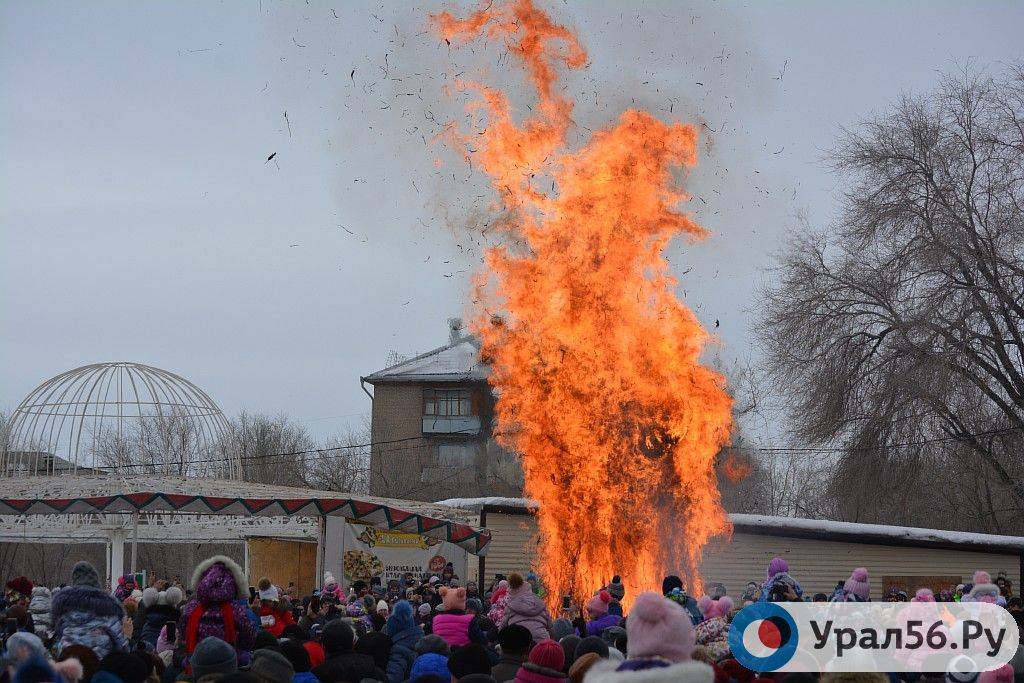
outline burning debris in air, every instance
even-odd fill
[[[522,455],[527,495],[540,501],[540,572],[546,579],[552,604],[567,592],[584,599],[615,574],[621,574],[632,595],[659,586],[663,575],[681,570],[693,591],[701,589],[697,572],[703,546],[712,535],[729,531],[729,522],[721,506],[713,465],[730,437],[732,404],[722,376],[698,363],[708,335],[692,312],[673,295],[675,280],[662,253],[674,235],[700,240],[706,231],[676,206],[688,197],[676,183],[672,171],[696,164],[697,134],[693,126],[662,122],[645,111],[630,109],[576,150],[566,146],[574,102],[556,88],[560,68],[583,69],[588,58],[577,37],[527,0],[493,4],[460,19],[446,12],[432,18],[437,31],[455,47],[486,37],[502,42],[521,63],[537,95],[537,105],[518,123],[505,93],[478,82],[458,82],[457,87],[476,94],[470,108],[477,130],[447,129],[452,146],[468,155],[472,140],[473,161],[489,176],[499,200],[509,244],[490,249],[476,285],[492,313],[481,312],[472,325],[482,340],[482,353],[491,363],[503,444]]]

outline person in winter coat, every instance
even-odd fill
[[[531,650],[528,656],[528,661],[523,664],[516,674],[514,683],[560,683],[568,678],[563,672],[565,661],[564,651],[560,644],[550,639],[539,641]]]
[[[728,617],[734,606],[733,600],[726,595],[717,600],[709,599],[703,611],[706,619],[695,627],[696,642],[704,648],[713,661],[720,661],[727,658],[730,653],[728,638],[730,627]]]
[[[803,592],[801,586],[789,573],[788,563],[781,557],[775,557],[770,561],[766,571],[766,580],[762,587],[759,602],[774,602],[797,601],[801,599]]]
[[[535,643],[549,639],[552,620],[546,606],[541,598],[534,593],[531,584],[525,582],[522,576],[517,573],[510,573],[509,578],[509,600],[506,607],[503,621],[498,624],[499,628],[514,624],[519,624],[530,630]]]
[[[72,569],[71,586],[60,590],[51,602],[51,615],[54,626],[54,636],[58,654],[63,648],[76,644],[84,645],[94,651],[98,659],[102,659],[112,652],[128,652],[130,648],[129,640],[124,631],[123,621],[126,615],[122,604],[114,597],[100,587],[100,579],[94,567],[87,562],[79,562]]]
[[[280,638],[285,628],[296,623],[293,615],[283,604],[281,599],[280,590],[277,586],[273,585],[269,578],[264,577],[259,580],[258,586],[260,605],[257,613],[260,619],[261,627],[271,633],[276,638]]]
[[[496,589],[491,594],[489,599],[490,607],[487,615],[494,623],[499,625],[503,622],[505,610],[509,599],[508,590],[508,581],[503,579],[498,582]]]
[[[870,581],[867,568],[859,567],[854,570],[841,589],[837,590],[831,599],[832,602],[865,602],[870,601]]]
[[[255,643],[257,630],[250,619],[244,600],[248,597],[247,583],[244,572],[238,564],[226,556],[214,556],[198,564],[191,578],[195,596],[183,607],[177,630],[184,642],[185,655],[190,655],[201,641],[211,636],[224,640],[235,649],[239,664],[248,665]]]
[[[142,609],[140,619],[140,627],[136,636],[136,640],[149,645],[151,649],[155,649],[162,629],[170,622],[178,622],[182,616],[179,606],[184,600],[184,592],[176,586],[172,586],[161,592],[156,587],[149,587],[144,590],[141,602]]]
[[[292,683],[321,683],[312,672],[309,654],[300,641],[291,639],[285,639],[280,644],[281,653],[292,665],[294,672]]]
[[[513,625],[503,628],[498,634],[498,643],[500,647],[500,657],[497,664],[492,667],[491,674],[497,683],[505,683],[514,679],[519,670],[526,661],[528,653],[532,644],[532,634],[525,627],[518,625]]]
[[[28,606],[28,610],[32,617],[36,634],[45,641],[52,635],[52,628],[53,624],[51,614],[52,595],[50,589],[42,586],[35,586],[32,590],[31,598]]]
[[[610,593],[605,590],[601,590],[598,594],[593,596],[586,604],[587,611],[591,620],[587,625],[586,635],[598,636],[607,628],[620,625],[621,618],[609,612],[609,607],[612,600]]]
[[[123,575],[118,580],[118,586],[114,591],[114,595],[119,601],[123,602],[130,597],[137,587],[136,580],[134,575]]]
[[[341,620],[335,620],[326,625],[321,636],[321,643],[325,651],[327,658],[323,664],[313,669],[312,673],[323,683],[339,683],[351,681],[359,681],[364,678],[385,679],[385,674],[375,664],[371,656],[354,651],[355,632],[349,624]]]
[[[462,647],[474,642],[479,643],[486,643],[486,638],[479,628],[479,617],[466,612],[466,591],[464,587],[454,588],[443,586],[439,590],[442,600],[443,609],[434,617],[431,627],[431,631],[445,640],[450,647]]]
[[[8,614],[3,615],[7,618],[14,618],[18,620],[17,627],[18,631],[33,633],[36,631],[33,617],[29,609],[32,593],[35,585],[26,577],[18,576],[6,583],[5,597],[7,601]]]
[[[713,683],[715,677],[713,669],[707,665],[690,659],[696,642],[691,618],[681,606],[653,592],[646,592],[638,595],[627,620],[629,658],[620,663],[609,660],[596,663],[586,677],[586,683]]]
[[[703,618],[697,606],[697,602],[694,598],[687,594],[683,586],[682,580],[677,575],[668,575],[663,579],[662,590],[663,596],[680,605],[690,616],[693,624],[699,623]]]
[[[386,669],[388,665],[392,648],[392,642],[390,636],[378,631],[372,631],[357,639],[354,648],[354,652],[368,655],[372,658],[377,669],[386,674]]]
[[[409,602],[405,600],[397,601],[385,623],[384,632],[390,636],[392,641],[391,651],[385,672],[389,683],[400,683],[406,680],[416,658],[415,645],[424,635],[422,630],[415,622],[412,608]]]
[[[962,602],[986,602],[992,604],[997,604],[1001,595],[998,586],[992,582],[990,573],[982,570],[974,572],[973,579],[973,585],[968,593],[962,597]]]

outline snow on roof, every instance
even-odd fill
[[[485,381],[489,375],[489,367],[479,360],[479,341],[473,336],[464,336],[451,343],[371,374],[361,379],[371,384],[390,382],[441,381]]]
[[[734,526],[742,532],[788,534],[814,534],[827,535],[839,540],[847,539],[862,542],[882,541],[912,544],[946,544],[975,547],[979,549],[1003,548],[1024,551],[1024,537],[887,525],[735,513],[728,515]],[[530,498],[481,497],[477,498],[452,498],[441,501],[437,504],[478,512],[485,507],[501,507],[521,510],[525,513],[539,508],[538,502]]]
[[[479,512],[484,507],[502,507],[519,509],[525,512],[537,509],[540,504],[533,499],[505,497],[477,497],[475,498],[452,498],[436,502],[440,505]]]

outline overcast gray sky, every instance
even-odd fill
[[[130,359],[179,372],[207,390],[228,414],[242,410],[289,413],[321,438],[357,423],[370,407],[357,378],[383,366],[390,350],[412,355],[445,342],[445,318],[466,311],[468,280],[480,251],[461,226],[483,216],[490,200],[468,168],[450,159],[438,170],[433,161],[443,154],[430,137],[460,107],[439,93],[454,74],[487,68],[500,81],[523,87],[493,47],[452,53],[425,30],[426,15],[445,6],[431,3],[211,2],[60,2],[6,0],[0,4],[0,317],[0,407],[10,410],[43,379],[81,364]],[[705,154],[689,181],[693,209],[715,237],[697,246],[672,248],[685,299],[709,325],[719,319],[722,356],[753,359],[750,308],[764,268],[803,212],[814,225],[826,223],[836,210],[836,183],[821,161],[840,127],[885,108],[903,92],[933,88],[941,71],[1021,60],[1024,2],[882,2],[542,2],[578,31],[592,58],[589,70],[566,81],[578,98],[576,121],[593,129],[634,103],[669,119],[707,122]]]

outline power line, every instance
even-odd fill
[[[985,437],[1020,431],[1021,427],[1009,427],[1000,429],[900,443],[868,447],[776,447],[726,446],[723,450],[769,453],[841,453],[872,452],[905,448],[941,443],[959,442],[966,438]],[[425,442],[417,445],[376,451],[381,455],[418,450],[430,446],[433,438],[425,436],[415,436],[397,439],[357,444],[350,444],[277,453],[257,453],[238,456],[241,461],[255,461],[273,458],[293,457],[312,454],[330,454],[334,452],[368,448],[372,449],[383,446],[419,441]],[[95,466],[91,468],[115,471],[127,469],[181,465],[215,464],[223,462],[223,458],[195,459],[184,463],[180,461],[160,463],[129,463],[121,465],[103,466]],[[462,435],[471,434],[470,429],[444,433],[448,435]],[[489,436],[500,436],[500,433],[493,433]],[[337,457],[350,454],[341,452]]]

